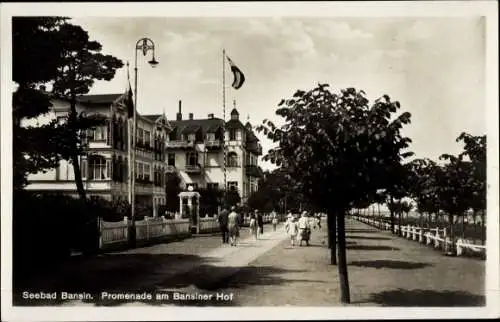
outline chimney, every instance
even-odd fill
[[[189,120],[193,120],[193,116],[194,117],[193,113],[189,113]]]
[[[179,108],[176,119],[177,119],[177,121],[183,120],[182,119],[182,102],[180,99],[178,104]]]
[[[215,118],[214,117],[214,115],[215,114],[212,113],[208,114],[208,118],[211,119]]]

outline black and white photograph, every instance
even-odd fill
[[[1,4],[1,39],[2,321],[110,320],[340,319],[500,317],[498,173],[498,4],[494,1],[343,2],[69,3]]]

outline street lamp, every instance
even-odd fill
[[[132,155],[131,162],[131,166],[128,173],[131,173],[131,187],[129,191],[129,199],[131,206],[131,215],[132,227],[131,242],[133,246],[135,246],[136,240],[135,215],[135,172],[136,166],[135,162],[136,156],[136,146],[137,124],[136,110],[137,108],[137,96],[138,62],[138,57],[137,53],[140,49],[145,57],[149,51],[152,51],[152,59],[148,63],[154,68],[159,64],[155,57],[155,45],[153,41],[149,38],[144,37],[138,40],[135,47],[134,86],[134,100],[133,123],[133,132],[131,145]]]

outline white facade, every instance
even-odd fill
[[[118,199],[127,200],[129,194],[128,171],[128,136],[132,123],[128,119],[127,112],[122,100],[124,95],[86,95],[77,105],[77,111],[89,115],[98,114],[106,117],[107,124],[87,132],[88,151],[86,155],[80,156],[79,161],[84,187],[89,197],[98,196],[109,200]],[[166,198],[164,186],[166,182],[166,171],[164,143],[165,138],[169,131],[169,125],[164,117],[137,116],[136,179],[135,192],[137,201],[148,204],[156,208],[157,205],[165,204]],[[60,192],[77,196],[77,191],[72,164],[65,160],[61,160],[58,167],[47,171],[29,175],[27,190],[43,192]],[[50,112],[36,119],[23,121],[21,125],[41,125],[55,119],[65,122],[69,111],[69,103],[61,100],[52,100],[53,107]],[[156,145],[155,139],[162,143]],[[92,101],[98,97],[98,102]]]

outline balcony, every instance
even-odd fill
[[[167,141],[166,144],[166,148],[169,149],[178,149],[193,148],[195,144],[194,143],[193,141],[180,140],[176,140],[174,141]]]
[[[185,171],[186,173],[197,174],[201,173],[201,169],[200,165],[186,165],[185,167]]]
[[[249,176],[256,177],[260,177],[262,174],[260,168],[256,165],[247,165],[245,171],[246,175]]]
[[[204,144],[207,149],[217,149],[221,148],[222,144],[223,143],[219,140],[205,140]]]
[[[255,153],[258,155],[262,155],[262,146],[257,142],[249,142],[251,143],[247,143],[246,146],[247,151]]]
[[[176,167],[172,165],[167,165],[166,169],[166,173],[176,173],[177,171]]]

